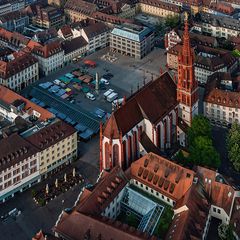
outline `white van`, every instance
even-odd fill
[[[61,81],[57,79],[56,78],[53,82],[55,83],[53,84],[60,85]]]
[[[111,94],[111,93],[115,91],[112,89],[107,90],[104,94],[103,94],[105,99],[106,97],[107,99],[107,96]]]
[[[96,100],[95,96],[91,93],[87,93],[86,96],[87,98],[93,101]]]
[[[106,85],[109,85],[110,84],[108,80],[104,78],[101,78],[100,82]]]

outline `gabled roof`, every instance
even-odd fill
[[[33,49],[33,53],[39,56],[46,58],[48,58],[62,51],[63,51],[63,50],[59,41],[54,41],[49,43],[48,43],[43,46],[34,46]]]
[[[207,193],[211,200],[211,203],[214,205],[224,209],[227,214],[230,215],[230,213],[234,197],[234,193],[235,191],[232,186],[231,186],[227,184],[216,181],[216,174],[217,173],[212,170],[203,167],[197,166],[197,171],[198,175],[202,177],[203,181],[204,187]]]
[[[59,236],[63,236],[65,238],[63,239],[80,240],[91,239],[112,240],[110,239],[119,240],[137,240],[144,239],[155,240],[157,237],[149,237],[145,234],[137,230],[133,227],[131,227],[118,221],[114,221],[114,220],[99,216],[93,216],[80,213],[76,211],[74,211],[69,215],[65,213],[64,214],[58,224],[54,227],[54,231],[58,233]]]
[[[202,239],[203,234],[206,224],[210,207],[210,203],[204,194],[204,189],[200,181],[196,183],[193,183],[192,187],[188,190],[186,194],[179,200],[175,206],[175,210],[176,209],[186,205],[187,209],[188,210],[184,210],[179,213],[175,214],[167,235],[165,239],[178,240],[198,240]]]
[[[127,184],[128,180],[126,176],[122,170],[118,165],[114,168],[101,179],[92,191],[82,202],[80,197],[81,204],[80,205],[76,207],[76,210],[84,214],[93,215],[99,215],[109,204],[119,193],[125,186]]]
[[[65,54],[68,54],[77,50],[78,49],[79,49],[87,45],[88,44],[86,40],[81,36],[74,38],[71,40],[69,40],[62,42],[62,49],[63,49]]]
[[[22,52],[15,52],[14,54],[13,52],[14,59],[9,61],[4,61],[0,60],[0,77],[4,79],[7,79],[12,76],[35,64],[38,62],[36,58],[30,54]]]
[[[1,147],[0,154],[0,172],[8,168],[17,164],[21,161],[30,157],[38,152],[38,149],[35,147],[33,145],[17,134],[15,133],[6,138],[3,138],[0,142],[0,149]]]
[[[191,188],[193,180],[195,174],[193,171],[183,167],[167,159],[152,153],[149,153],[144,156],[131,164],[131,177],[152,188],[166,196],[176,201],[182,198],[187,192]]]
[[[76,132],[75,128],[61,120],[59,120],[47,126],[26,138],[27,142],[28,141],[38,148],[42,150],[46,149],[51,146],[57,143],[70,136]]]
[[[72,30],[70,26],[68,25],[66,25],[62,27],[58,30],[60,31],[61,31],[61,32],[64,37],[65,38],[69,38],[67,37],[73,36]]]
[[[88,38],[90,39],[101,34],[105,32],[109,32],[110,30],[110,28],[103,23],[101,22],[97,22],[97,23],[89,25],[89,26],[83,28],[83,30]]]
[[[151,82],[141,89],[136,93],[128,99],[126,103],[114,112],[112,114],[110,118],[105,125],[104,131],[103,135],[109,138],[112,136],[117,136],[117,132],[122,132],[123,136],[128,132],[135,126],[145,118],[149,120],[152,124],[156,123],[177,105],[176,94],[176,86],[169,73],[166,72],[157,79]]]
[[[23,110],[32,113],[34,110],[41,114],[39,118],[41,121],[45,121],[53,117],[53,114],[51,113],[47,110],[41,107],[27,99],[18,94],[11,90],[1,85],[0,86],[0,99],[9,104],[11,104],[15,101],[20,99],[21,100],[25,102],[25,106]]]
[[[204,99],[205,102],[211,103],[224,106],[236,108],[240,108],[240,95],[238,91],[225,91],[227,90],[221,88],[220,84],[222,79],[222,77],[226,75],[225,73],[215,73],[211,76],[210,76],[207,82],[205,90]]]

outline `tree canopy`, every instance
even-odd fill
[[[189,146],[189,158],[190,162],[196,165],[209,166],[209,167],[218,168],[220,164],[220,157],[213,145],[211,133],[211,126],[209,120],[205,117],[201,115],[198,115],[193,118],[192,124],[188,131],[187,138]]]
[[[190,145],[189,151],[190,155],[189,156],[189,160],[196,165],[199,165],[212,167],[216,168],[219,167],[220,163],[220,157],[213,146],[212,141],[211,139],[205,136],[198,136],[194,139],[194,143]]]
[[[209,120],[205,117],[201,115],[198,115],[193,118],[191,127],[188,130],[188,142],[190,146],[192,142],[193,142],[196,137],[201,136],[205,136],[209,138],[211,138],[211,126]]]
[[[218,228],[218,235],[221,240],[233,240],[235,239],[233,233],[232,227],[233,226],[229,225],[223,223],[219,225]]]
[[[228,155],[229,159],[232,163],[235,169],[235,170],[240,171],[240,134],[240,125],[236,123],[233,123],[228,135],[227,140]]]
[[[166,17],[165,24],[166,26],[172,28],[170,29],[177,27],[179,23],[179,17],[177,16],[173,16],[169,15]]]

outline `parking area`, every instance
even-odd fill
[[[82,135],[85,140],[98,132],[99,128],[99,122],[104,121],[116,106],[115,102],[117,101],[121,104],[123,98],[129,96],[151,80],[159,77],[160,67],[164,70],[166,63],[166,57],[164,49],[156,49],[143,59],[137,60],[129,57],[111,53],[107,47],[63,68],[49,76],[43,78],[23,91],[23,94],[37,104],[47,109],[61,119],[73,125]],[[96,73],[99,80],[97,85],[96,78]]]

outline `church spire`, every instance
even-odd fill
[[[184,27],[183,41],[183,45],[182,54],[185,56],[189,56],[191,54],[191,50],[190,39],[189,35],[188,20],[188,16],[187,12],[185,12]]]
[[[182,50],[180,52],[178,58],[178,72],[177,95],[177,99],[179,102],[179,116],[189,125],[191,125],[192,117],[196,114],[198,114],[198,86],[196,78],[195,80],[194,63],[194,52],[191,47],[190,40],[188,22],[188,16],[185,12],[185,18],[183,40]]]

